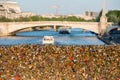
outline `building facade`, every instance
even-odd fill
[[[18,6],[16,2],[7,1],[4,1],[0,2],[0,16],[2,16],[8,18],[18,18],[20,16],[21,10],[19,6]]]
[[[57,15],[57,16],[53,14],[48,14],[40,15],[41,17],[50,18],[61,18],[59,17],[65,18],[69,17],[74,16],[78,18],[82,18],[86,20],[91,20],[95,19],[99,16],[99,12],[91,12],[87,11],[82,14],[75,14],[61,15]]]
[[[17,3],[18,2],[8,1],[0,1],[0,17],[4,17],[8,18],[13,19],[21,17],[28,17],[34,15],[30,12],[22,12],[20,8]]]

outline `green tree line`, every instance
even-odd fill
[[[85,22],[99,22],[100,21],[100,17],[102,13],[102,10],[99,14],[99,15],[96,19],[90,20],[86,20],[82,18],[79,18],[74,16],[64,17],[54,18],[56,17],[51,18],[47,18],[39,16],[23,17],[22,17],[15,19],[9,19],[4,17],[0,17],[0,22],[19,22],[32,21],[72,21]],[[108,22],[112,22],[120,24],[120,10],[112,10],[108,11],[108,13],[106,15],[108,19]]]
[[[49,18],[38,16],[33,16],[29,17],[22,17],[15,19],[8,19],[4,17],[0,17],[0,22],[18,22],[31,21],[77,21],[84,22],[82,21],[88,22],[92,21],[92,22],[96,20],[92,19],[94,20],[86,20],[82,18],[75,17],[75,16],[64,17],[54,18],[56,17],[50,18]]]
[[[108,21],[111,22],[118,23],[120,26],[120,10],[112,10],[107,13]]]
[[[106,15],[108,19],[108,22],[112,22],[117,23],[120,25],[120,10],[112,10],[108,11],[108,13]],[[99,15],[96,19],[97,22],[101,21],[100,20],[101,14],[102,16],[102,10],[99,14]]]

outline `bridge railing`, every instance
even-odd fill
[[[12,25],[17,24],[79,24],[90,25],[94,25],[99,23],[97,22],[80,22],[66,21],[32,21],[30,22],[0,22],[0,24],[11,24],[9,25],[14,24]]]

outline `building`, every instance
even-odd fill
[[[20,14],[21,17],[26,17],[35,16],[35,14],[31,12],[21,12],[21,16]]]
[[[94,12],[90,11],[92,12],[86,11],[82,14],[77,14],[67,15],[70,16],[74,16],[78,18],[82,18],[86,20],[90,20],[95,19],[99,16],[99,13],[98,12]]]
[[[8,1],[0,1],[0,16],[1,16],[12,19],[22,17],[26,17],[34,15],[30,12],[22,12],[20,8],[17,3],[18,2]]]
[[[83,18],[85,20],[92,20],[97,18],[99,16],[89,16],[85,14],[72,14],[70,15],[66,15],[69,17],[70,16],[74,16],[78,18]]]
[[[8,1],[10,0],[4,1],[5,0],[1,1],[0,2],[0,16],[2,16],[8,18],[13,19],[21,17],[28,17],[36,15],[31,12],[22,12],[20,8],[17,3],[18,2]],[[53,18],[56,17],[54,18],[65,17],[74,16],[78,18],[82,18],[86,20],[91,20],[96,18],[97,16],[98,18],[99,13],[95,12],[91,12],[87,11],[86,12],[82,14],[78,14],[66,15],[59,15],[49,14],[39,15],[42,17],[49,18]]]
[[[0,4],[0,16],[3,16],[7,18],[18,18],[21,12],[21,10],[19,6],[18,6],[16,2],[6,1],[1,1]]]
[[[86,20],[90,20],[95,19],[99,16],[99,13],[97,12],[91,12],[87,11],[82,14],[75,14],[61,15],[57,15],[57,16],[53,14],[48,14],[40,15],[41,17],[50,18],[58,18],[62,17],[65,18],[69,17],[74,16],[78,18],[82,18]]]
[[[87,17],[92,17],[90,18],[94,19],[99,16],[99,12],[94,12],[90,11],[92,12],[87,11],[83,14]]]
[[[99,16],[99,13],[97,12],[92,12],[86,11],[85,14],[86,16],[97,17]]]

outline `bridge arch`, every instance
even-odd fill
[[[111,26],[107,28],[106,33],[108,33],[112,30],[115,29],[120,28],[120,26]]]
[[[34,26],[30,26],[23,28],[17,29],[13,31],[10,32],[10,34],[14,34],[25,29],[28,29],[28,31],[33,31],[34,29],[32,28],[37,28],[38,27],[42,29],[40,30],[54,30],[54,25],[38,25]],[[84,31],[89,31],[97,34],[99,34],[87,28],[81,27],[77,27],[66,25],[68,26],[64,25],[58,25],[60,24],[56,25],[55,25],[57,30],[60,28],[71,28],[69,29],[74,28],[78,28],[83,30]],[[49,27],[49,29],[43,29],[46,28]]]
[[[54,26],[57,28],[55,29],[64,28],[71,28],[71,26],[59,25],[60,24],[56,25],[50,25],[46,24],[48,25],[41,25],[29,26],[17,29],[10,32],[10,34],[15,34],[17,32],[27,29],[29,31],[37,30],[37,29],[34,28],[40,28],[38,30],[50,30],[54,30]]]

